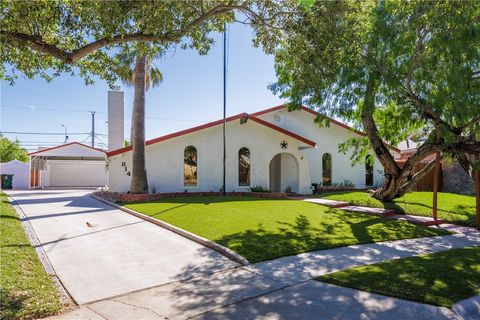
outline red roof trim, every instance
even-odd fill
[[[29,156],[39,154],[48,151],[64,147],[76,144],[81,146],[85,147],[98,151],[102,152],[106,154],[107,152],[101,149],[95,148],[81,143],[74,141],[76,142],[72,142],[65,144],[44,149],[28,153]]]
[[[292,132],[279,127],[264,121],[246,113],[242,113],[226,118],[226,122],[228,122],[239,119],[243,117],[247,117],[252,120],[279,132],[286,134],[307,144],[311,146],[316,146],[315,142],[302,137]],[[149,140],[145,141],[147,146],[153,144],[163,141],[198,131],[219,125],[223,123],[223,119],[215,121],[209,123],[166,135]],[[107,152],[107,157],[110,157],[127,152],[132,150],[132,146],[128,146],[123,148]]]
[[[300,136],[290,131],[277,126],[273,124],[260,119],[250,114],[249,119],[250,119],[258,123],[268,127],[285,134],[305,143],[306,144],[312,146],[310,147],[315,147],[316,143],[315,142]]]
[[[146,145],[151,145],[163,141],[194,132],[212,127],[223,123],[223,119],[219,120],[194,127],[184,130],[162,136],[146,141]],[[124,153],[132,150],[132,145],[126,147],[108,152],[107,153],[107,157],[109,157]],[[242,113],[226,118],[226,123],[233,120],[238,119],[248,114]]]
[[[328,119],[330,122],[335,124],[343,128],[362,136],[366,136],[366,134],[365,133],[358,130],[339,121],[332,118],[319,113],[319,112],[313,110],[304,106],[301,106],[300,109],[301,110],[308,112],[313,115],[318,116],[322,116]],[[251,114],[253,116],[257,116],[269,113],[283,109],[287,109],[287,105],[280,105]],[[388,147],[393,150],[400,153],[400,149],[397,148],[387,144]]]

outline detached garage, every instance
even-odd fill
[[[45,187],[95,187],[106,186],[107,180],[106,153],[102,150],[98,149],[76,142],[70,143],[51,148],[40,150],[29,154],[30,158],[30,188]]]

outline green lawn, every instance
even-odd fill
[[[432,254],[388,261],[382,263],[358,267],[318,277],[317,280],[334,284],[409,300],[418,301],[436,305],[450,307],[458,301],[480,294],[480,247],[469,247],[460,249],[454,249]]]
[[[447,231],[417,226],[407,222],[383,219],[373,216],[355,213],[349,213],[310,203],[294,200],[271,200],[248,197],[209,197],[189,197],[173,198],[150,202],[126,204],[127,207],[164,221],[216,242],[229,248],[253,262],[314,250],[371,242],[448,234]]]
[[[1,265],[0,272],[0,319],[30,319],[43,317],[57,313],[62,310],[59,293],[53,282],[44,270],[42,265],[35,250],[31,245],[21,225],[21,223],[14,209],[10,204],[5,194],[0,193],[0,211],[1,215],[0,224],[0,261]]]
[[[340,200],[349,202],[353,204],[374,207],[382,207],[392,209],[405,213],[423,216],[431,216],[432,212],[432,192],[414,192],[408,193],[402,197],[394,200],[393,202],[382,202],[371,197],[369,193],[363,192],[335,192],[320,195],[320,197],[335,200]],[[446,193],[438,193],[438,217],[448,222],[470,226],[475,226],[476,217],[475,196]]]

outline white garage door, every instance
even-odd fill
[[[106,178],[105,161],[91,161],[79,160],[77,161],[53,161],[49,164],[50,180],[50,186],[59,187],[87,187],[106,186]]]

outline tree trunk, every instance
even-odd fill
[[[376,76],[378,76],[375,72],[371,72],[366,86],[366,90],[361,113],[361,117],[363,126],[372,148],[381,164],[384,169],[384,182],[382,186],[371,195],[377,199],[384,201],[389,201],[402,196],[415,185],[415,183],[419,180],[433,168],[433,162],[428,165],[420,171],[415,174],[415,166],[423,160],[428,155],[438,150],[426,143],[417,150],[417,153],[407,160],[402,168],[398,165],[387,146],[380,136],[373,116],[375,108],[375,97],[377,86]]]
[[[397,177],[386,173],[384,177],[384,181],[382,186],[374,192],[372,196],[377,199],[384,201],[391,201],[397,197],[397,191],[399,187],[399,182]]]
[[[415,173],[415,164],[409,164],[400,169],[400,175],[392,175],[385,172],[385,179],[383,185],[373,193],[373,197],[380,200],[385,201],[391,201],[396,198],[403,196],[407,192],[422,178],[432,170],[435,166],[435,159],[426,166],[421,170]]]
[[[148,187],[145,164],[145,77],[146,57],[144,56],[137,57],[135,62],[134,91],[134,95],[132,119],[132,133],[131,142],[133,150],[132,159],[132,174],[130,192],[136,194],[146,193]]]

